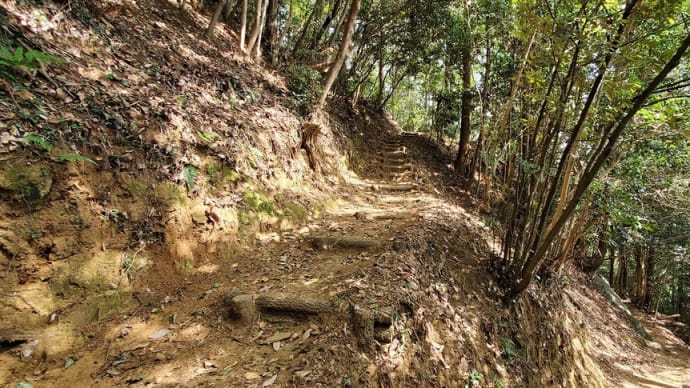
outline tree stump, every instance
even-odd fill
[[[245,324],[251,324],[256,320],[257,316],[257,312],[254,303],[254,299],[252,295],[245,294],[241,294],[233,297],[229,300],[229,308],[231,316],[235,317]]]
[[[316,141],[318,136],[321,132],[321,128],[319,125],[312,123],[305,123],[302,127],[303,132],[302,136],[302,140],[300,148],[304,149],[307,153],[308,161],[312,170],[317,172],[318,164],[318,159],[316,155]]]

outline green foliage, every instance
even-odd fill
[[[287,87],[292,93],[297,107],[303,114],[309,111],[314,104],[322,92],[321,81],[321,76],[319,72],[306,66],[300,65],[288,65],[284,70],[287,77]]]
[[[189,192],[193,191],[195,184],[200,172],[198,168],[192,165],[186,165],[182,171],[182,176],[186,187]]]
[[[484,377],[482,373],[475,369],[472,369],[468,374],[465,380],[465,388],[475,387],[480,385]]]
[[[28,143],[33,144],[41,148],[47,152],[51,151],[53,147],[51,143],[39,136],[33,134],[29,134],[24,137],[24,141]]]
[[[89,158],[82,155],[71,153],[60,153],[59,157],[61,161],[74,161],[85,162],[93,164],[96,164],[96,162]]]
[[[206,144],[210,144],[215,142],[220,139],[220,136],[214,132],[210,131],[197,130],[196,133],[196,137],[202,142]]]
[[[0,38],[0,76],[4,78],[14,79],[12,73],[21,70],[35,70],[40,68],[41,64],[58,63],[64,62],[61,58],[44,53],[40,51],[31,49],[27,50],[11,41],[7,41]]]
[[[24,236],[27,241],[31,243],[31,242],[35,241],[43,235],[43,233],[39,228],[35,227],[28,227],[24,229]]]
[[[209,183],[214,186],[220,186],[227,181],[232,182],[238,181],[241,177],[237,172],[228,167],[224,166],[219,166],[214,163],[210,163],[205,168],[205,172],[208,178]]]
[[[505,337],[501,339],[501,353],[502,357],[508,360],[511,360],[519,356],[518,355],[514,341],[510,338]]]

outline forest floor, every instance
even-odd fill
[[[463,191],[450,166],[451,154],[423,136],[402,133],[395,124],[364,109],[354,111],[334,101],[332,124],[346,129],[324,134],[320,144],[325,176],[311,175],[299,145],[299,120],[291,112],[289,94],[277,73],[244,62],[230,49],[231,34],[221,32],[220,49],[199,40],[206,20],[198,13],[179,10],[167,1],[104,2],[99,15],[84,14],[82,22],[66,18],[59,6],[47,7],[34,39],[55,54],[70,57],[72,64],[26,82],[27,89],[12,96],[1,90],[0,119],[12,131],[2,132],[2,161],[42,197],[35,202],[15,199],[7,174],[0,176],[0,280],[0,386],[29,382],[35,386],[424,386],[620,386],[679,387],[690,383],[690,349],[659,323],[637,314],[652,339],[644,339],[583,274],[570,267],[553,283],[533,285],[518,302],[505,306],[491,269],[498,239],[488,207],[471,192]],[[38,133],[69,154],[79,151],[95,161],[67,163],[17,140],[29,133]],[[178,174],[192,165],[199,167],[196,189]],[[342,156],[347,151],[354,171],[327,165]],[[11,9],[14,16],[32,24],[27,9]]]

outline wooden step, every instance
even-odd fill
[[[379,160],[384,163],[397,162],[404,162],[408,160],[407,155],[398,153],[398,154],[387,155],[383,155],[379,156]]]
[[[398,171],[405,170],[412,170],[413,166],[414,165],[407,163],[403,163],[405,164],[389,164],[385,165],[385,169],[390,170]]]
[[[402,192],[409,192],[413,191],[417,189],[417,185],[413,183],[409,183],[401,182],[402,183],[390,184],[377,184],[371,185],[371,189],[375,191],[381,191]]]
[[[309,236],[304,239],[313,247],[318,250],[347,249],[365,250],[370,249],[378,245],[380,243],[375,240],[364,238],[360,238],[340,236],[335,237],[333,236]]]

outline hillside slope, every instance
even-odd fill
[[[35,74],[18,74],[18,82],[0,91],[1,148],[0,303],[0,384],[14,386],[23,380],[37,386],[341,386],[682,386],[690,372],[690,350],[661,327],[640,316],[652,338],[645,341],[616,308],[609,305],[589,281],[573,269],[552,285],[536,285],[516,305],[504,306],[490,270],[497,237],[478,210],[481,204],[455,184],[449,156],[424,137],[401,133],[396,125],[362,107],[354,109],[336,98],[322,120],[322,134],[318,141],[320,167],[314,173],[301,146],[301,117],[295,112],[300,103],[277,71],[250,63],[232,50],[236,46],[230,31],[221,31],[213,45],[200,40],[207,18],[168,1],[139,0],[68,9],[52,2],[40,7],[5,6],[4,34],[67,60]]]

